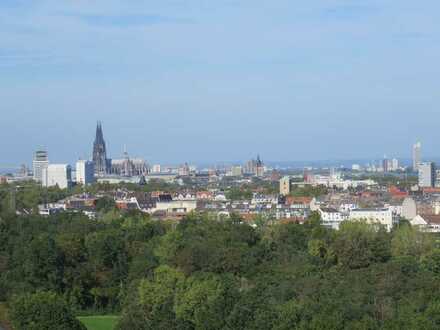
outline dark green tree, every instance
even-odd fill
[[[73,315],[65,301],[54,293],[50,292],[38,292],[34,294],[25,294],[14,298],[11,303],[9,315],[15,330],[84,330],[86,329]]]

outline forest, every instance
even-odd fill
[[[35,215],[17,215],[4,208],[0,210],[0,305],[5,306],[9,323],[14,330],[53,329],[84,329],[76,317],[87,315],[119,315],[117,329],[286,329],[440,329],[440,250],[437,236],[420,232],[405,222],[388,234],[384,229],[359,222],[345,222],[339,231],[326,230],[320,223],[319,215],[314,214],[303,224],[261,224],[254,228],[235,215],[228,218],[218,218],[205,214],[193,213],[180,222],[155,221],[140,212],[124,212],[105,207],[97,220],[91,220],[80,213],[63,213],[47,217]]]

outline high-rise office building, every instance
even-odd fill
[[[413,145],[412,155],[413,159],[413,170],[416,171],[418,170],[418,165],[421,161],[421,144],[422,143],[418,142],[417,143]]]
[[[38,182],[42,182],[43,170],[47,168],[49,164],[48,155],[47,151],[43,150],[37,150],[34,155],[33,162],[33,179]]]
[[[382,162],[382,166],[383,170],[385,173],[389,172],[390,168],[389,167],[389,161],[385,156]]]
[[[94,176],[94,166],[93,162],[85,160],[78,160],[76,164],[76,180],[77,184],[87,185],[91,184],[95,181]]]
[[[71,179],[71,169],[70,165],[64,164],[49,164],[48,167],[43,169],[42,182],[44,187],[48,187],[57,186],[62,189],[70,188],[72,180]]]
[[[435,186],[436,176],[436,167],[434,163],[432,162],[427,162],[423,163],[419,163],[418,166],[418,170],[419,178],[418,176],[419,186],[423,188],[429,187],[433,187]]]
[[[94,171],[95,175],[99,176],[103,176],[109,173],[109,161],[107,158],[106,149],[106,145],[103,136],[102,126],[100,122],[98,122],[96,130],[96,135],[93,147],[93,155]]]

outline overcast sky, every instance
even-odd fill
[[[350,159],[388,156],[410,157],[411,146],[417,139],[422,141],[425,155],[440,156],[440,2],[436,0],[417,1],[401,0],[306,0],[218,0],[0,0],[0,164],[17,164],[31,161],[33,151],[41,145],[48,149],[51,160],[71,162],[80,157],[90,157],[96,121],[101,120],[110,155],[115,158],[121,155],[125,143],[130,154],[156,162],[211,161],[245,160],[259,153],[266,160]]]

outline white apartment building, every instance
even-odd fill
[[[255,205],[262,204],[274,204],[274,205],[278,204],[278,197],[274,195],[268,195],[258,194],[254,194],[252,200],[251,199],[251,204]]]
[[[349,213],[351,210],[359,208],[357,207],[359,206],[355,203],[341,203],[339,207],[339,211],[343,213]]]
[[[377,223],[385,226],[388,231],[391,231],[392,227],[396,223],[397,219],[390,208],[380,208],[376,209],[356,209],[351,211],[349,218],[351,220],[364,220],[368,223],[373,224]]]
[[[175,200],[163,201],[159,201],[156,203],[156,207],[149,212],[153,213],[157,211],[165,211],[169,213],[179,212],[182,213],[188,213],[193,211],[196,210],[197,206],[197,202],[194,198],[193,200]]]
[[[439,233],[440,231],[440,216],[436,215],[418,215],[411,220],[410,221],[411,225],[418,228],[422,231],[434,233]]]
[[[401,216],[409,221],[415,217],[417,216],[417,204],[415,200],[412,198],[408,197],[406,198],[405,198],[402,204],[402,209]]]
[[[76,164],[76,180],[77,184],[87,185],[91,184],[95,181],[94,174],[94,164],[92,161],[82,160],[78,160]]]
[[[47,168],[43,169],[42,178],[42,185],[46,187],[57,186],[57,184],[59,188],[64,189],[71,187],[71,169],[70,165],[64,164],[49,164]]]
[[[333,208],[319,208],[318,210],[320,214],[322,222],[323,225],[330,228],[337,230],[338,230],[340,225],[346,218],[344,214]]]

